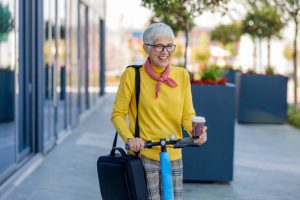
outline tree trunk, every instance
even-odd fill
[[[294,20],[295,24],[295,29],[294,42],[293,61],[293,66],[294,70],[293,74],[294,84],[294,103],[296,109],[297,103],[297,82],[298,84],[297,77],[297,41],[298,27],[298,23],[297,19]]]
[[[234,62],[239,54],[240,40],[239,38],[238,40],[234,42],[234,52],[232,56],[230,57],[230,61],[229,65],[233,67],[234,67],[235,62]]]
[[[256,45],[256,40],[257,39],[253,38],[253,46],[254,44],[253,49],[253,70],[256,71],[257,70],[256,61],[257,50]]]
[[[259,53],[258,51],[259,56],[258,60],[259,58],[259,67],[258,65],[259,69],[262,69],[263,68],[262,57],[262,41],[260,38],[259,43],[259,51],[258,49]]]
[[[271,52],[271,40],[269,37],[267,40],[267,54],[268,52],[267,59],[267,67],[270,67],[271,65],[270,61],[271,63],[271,57],[270,52],[271,54],[270,50]]]
[[[185,39],[185,44],[184,59],[184,66],[186,69],[187,65],[187,54],[188,42],[189,38],[188,33],[189,35],[189,31],[188,22],[185,27],[185,37],[186,41]]]
[[[235,44],[235,57],[239,55],[240,49],[240,39],[238,39]]]

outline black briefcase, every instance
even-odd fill
[[[112,149],[109,155],[100,156],[97,162],[97,168],[101,194],[103,200],[149,200],[148,196],[146,179],[145,172],[142,161],[139,157],[132,155],[126,154],[122,148],[116,147],[118,134],[116,132],[112,147]],[[140,91],[140,75],[139,68],[142,66],[128,66],[135,68],[136,75],[135,79],[137,110],[138,110],[139,97]],[[139,131],[138,114],[137,112],[135,132],[135,137],[139,137]],[[116,149],[120,153],[115,153]]]
[[[112,149],[110,155],[100,156],[97,162],[97,166],[101,195],[103,200],[147,200],[148,198],[147,185],[146,181],[145,172],[141,159],[133,155],[126,154],[122,148],[117,147]],[[119,153],[115,153],[115,150],[119,151]]]

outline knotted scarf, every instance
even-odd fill
[[[161,75],[160,77],[153,71],[149,57],[148,57],[146,61],[144,66],[147,73],[151,78],[157,81],[156,88],[155,94],[156,92],[156,97],[158,97],[158,92],[159,94],[161,84],[164,83],[165,83],[171,87],[177,87],[177,83],[172,79],[168,77],[169,73],[170,73],[170,69],[169,65],[167,66],[165,70]]]

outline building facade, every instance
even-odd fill
[[[104,94],[105,54],[105,0],[0,0],[0,126],[0,186],[31,159],[38,154],[44,155],[52,149],[59,140],[78,124],[80,115],[94,105],[99,97]]]

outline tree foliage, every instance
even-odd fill
[[[223,25],[223,24],[216,27],[211,33],[211,40],[219,41],[220,42],[225,45],[231,43],[237,42],[240,39],[241,35],[241,27],[239,23],[234,23],[227,25]]]
[[[11,12],[9,10],[8,5],[3,5],[0,1],[0,42],[6,41],[9,33],[12,29],[13,27],[12,22],[13,24],[12,19]]]
[[[280,37],[280,32],[285,25],[282,20],[280,14],[274,9],[270,7],[266,7],[268,8],[263,8],[258,10],[254,10],[254,11],[248,13],[242,23],[242,32],[244,33],[248,33],[251,37],[256,38],[270,38],[274,36],[279,37]]]
[[[287,21],[291,19],[298,22],[300,21],[300,4],[299,0],[272,0],[271,2],[283,13]]]
[[[213,12],[218,11],[222,13],[226,13],[227,9],[227,4],[229,0],[142,0],[142,5],[147,8],[148,8],[155,12],[152,18],[152,22],[164,22],[171,26],[174,32],[183,31],[188,27],[189,31],[194,25],[193,21],[194,18],[202,14],[205,10],[209,10]]]

